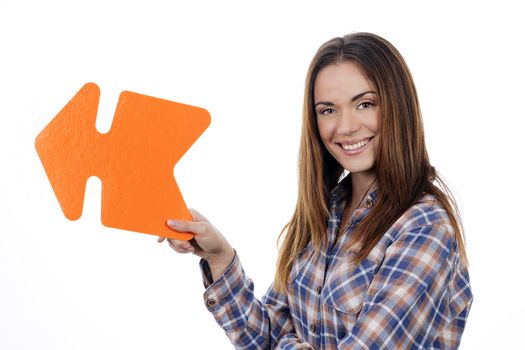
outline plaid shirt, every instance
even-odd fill
[[[472,300],[472,296],[467,269],[461,260],[447,214],[431,195],[426,195],[404,213],[384,235],[365,260],[357,266],[351,264],[352,252],[344,249],[357,223],[361,221],[373,205],[378,189],[370,190],[363,205],[354,212],[346,231],[337,241],[337,234],[348,194],[348,181],[342,181],[330,194],[331,217],[328,226],[328,248],[316,255],[310,243],[298,256],[290,272],[289,291],[281,295],[271,286],[260,302],[254,297],[252,281],[245,274],[237,255],[221,277],[211,285],[209,266],[201,259],[201,266],[205,288],[204,298],[207,307],[237,349],[454,349],[458,348]]]

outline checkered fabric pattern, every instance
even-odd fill
[[[404,213],[386,233],[364,261],[356,266],[351,263],[352,252],[344,249],[355,227],[368,213],[377,194],[377,187],[370,190],[363,205],[355,211],[345,232],[337,240],[337,233],[348,194],[349,181],[345,179],[332,191],[330,199],[331,217],[328,227],[328,246],[319,254],[315,253],[310,243],[299,255],[291,271],[288,292],[281,295],[271,286],[261,300],[254,297],[252,280],[245,276],[238,254],[222,276],[212,283],[206,261],[200,260],[205,288],[204,299],[207,307],[237,349],[457,349],[473,298],[467,269],[460,258],[453,232],[446,212],[430,195],[426,195]]]

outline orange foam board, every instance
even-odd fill
[[[87,179],[91,176],[97,176],[102,182],[101,220],[104,226],[125,230],[185,240],[192,239],[192,234],[174,232],[165,225],[166,219],[191,220],[191,216],[173,175],[174,166],[178,161],[210,124],[211,118],[206,109],[126,91],[121,92],[110,131],[103,135],[96,130],[96,120],[100,91],[95,83],[87,83],[79,91],[36,137],[35,146],[52,187],[65,216],[72,221],[81,217]]]

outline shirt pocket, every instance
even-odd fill
[[[327,276],[325,286],[322,291],[322,300],[328,307],[342,313],[357,316],[362,309],[365,296],[369,288],[376,271],[377,263],[370,259],[366,259],[358,265],[352,264],[345,256],[346,261],[337,263],[329,272]]]

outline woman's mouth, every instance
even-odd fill
[[[373,137],[371,137],[360,141],[356,143],[350,144],[344,143],[346,144],[340,143],[337,144],[343,149],[346,154],[355,154],[359,153],[367,148],[368,143],[369,144]]]

